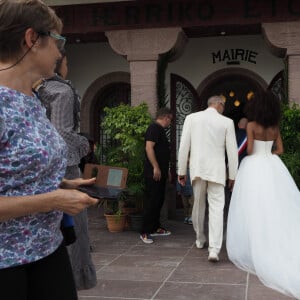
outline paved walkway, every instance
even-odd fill
[[[179,210],[177,220],[167,221],[167,228],[172,231],[172,235],[168,237],[156,237],[154,244],[146,245],[140,240],[137,232],[127,230],[121,233],[111,233],[107,231],[102,211],[96,208],[89,208],[90,237],[93,248],[93,258],[97,271],[98,283],[95,288],[79,292],[79,300],[93,300],[108,299],[112,300],[127,299],[140,299],[183,300],[187,299],[208,300],[286,300],[291,299],[262,285],[256,277],[239,270],[228,260],[225,249],[221,250],[220,262],[216,263],[207,262],[207,249],[196,249],[195,244],[195,238],[192,226],[183,224]]]

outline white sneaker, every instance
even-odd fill
[[[141,234],[140,237],[140,238],[145,244],[149,244],[153,243],[153,240],[149,234],[143,233],[145,234]]]
[[[202,242],[202,243],[198,240],[196,240],[196,247],[199,249],[203,249],[205,247],[206,243],[206,241]]]
[[[212,251],[210,253],[209,251],[208,261],[213,262],[218,262],[219,260],[218,254]]]

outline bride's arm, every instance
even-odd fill
[[[274,144],[275,144],[274,150],[271,152],[274,154],[280,155],[281,154],[284,152],[283,145],[281,137],[280,132],[278,132],[278,136],[277,139],[276,139]]]

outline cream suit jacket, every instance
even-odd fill
[[[188,157],[190,151],[190,160],[189,164],[191,181],[197,178],[225,185],[226,179],[225,150],[227,152],[228,162],[228,178],[234,180],[238,169],[238,153],[234,125],[233,121],[217,112],[215,108],[210,107],[205,110],[191,114],[186,117],[183,127],[178,156],[178,175],[186,175]]]

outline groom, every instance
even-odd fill
[[[194,203],[192,215],[193,226],[196,233],[196,248],[204,248],[206,241],[206,237],[204,233],[204,224],[206,201],[206,193],[207,195],[209,210],[209,245],[208,249],[209,253],[208,260],[214,262],[219,261],[219,253],[222,245],[223,235],[223,212],[225,200],[224,193],[224,189],[226,178],[225,151],[227,153],[228,161],[228,186],[232,189],[238,166],[238,155],[234,125],[232,120],[222,115],[225,103],[221,97],[217,96],[213,96],[208,99],[208,107],[206,110],[190,114],[186,118],[183,127],[178,156],[178,182],[185,185],[188,158],[190,152],[190,177],[192,181],[194,197]]]

